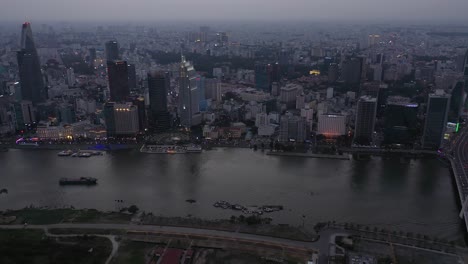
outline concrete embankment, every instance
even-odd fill
[[[344,160],[348,160],[350,159],[349,155],[335,155],[321,154],[305,153],[285,152],[275,152],[270,151],[266,152],[267,155],[280,156],[299,157],[310,158],[314,158],[333,159]]]

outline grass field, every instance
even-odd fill
[[[50,263],[73,264],[99,264],[104,263],[111,251],[112,245],[108,239],[96,237],[88,237],[68,239],[60,241],[46,237],[43,231],[37,230],[0,230],[0,263],[5,264],[29,263],[40,264]],[[92,248],[91,253],[89,250]]]

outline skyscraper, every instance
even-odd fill
[[[19,70],[19,74],[21,89],[22,100],[28,100],[35,104],[43,102],[47,99],[47,91],[44,82],[41,70],[40,63],[36,48],[33,40],[31,27],[30,23],[27,22],[22,25],[21,45],[21,50],[17,52],[17,58]]]
[[[169,89],[167,79],[170,77],[165,73],[156,71],[148,74],[148,88],[149,92],[150,112],[150,122],[151,128],[157,131],[164,131],[170,127],[170,116],[167,110],[167,92]]]
[[[418,114],[418,103],[410,103],[410,98],[400,97],[398,96],[388,97],[384,117],[384,139],[383,144],[389,145],[394,144],[401,144],[409,146],[412,146],[417,137],[418,125],[417,112]]]
[[[92,65],[93,65],[94,61],[96,58],[96,50],[95,48],[91,48],[88,50],[89,56],[89,64]]]
[[[266,91],[264,92],[270,93],[271,91],[271,85],[272,81],[271,77],[272,67],[270,64],[256,64],[254,69],[255,73],[255,87],[259,90]]]
[[[110,100],[118,102],[125,101],[128,97],[130,93],[128,78],[128,66],[126,61],[107,61],[108,84],[110,93]]]
[[[129,89],[135,89],[137,85],[137,81],[136,70],[135,64],[128,64],[128,75]]]
[[[355,143],[363,145],[369,145],[372,141],[372,137],[374,130],[376,116],[377,104],[377,99],[369,96],[362,96],[359,100],[357,104],[356,120],[355,125],[355,130],[354,139]]]
[[[428,149],[437,149],[440,147],[444,134],[447,122],[447,118],[449,109],[450,101],[450,95],[445,94],[443,90],[437,90],[436,93],[429,95],[427,106],[426,117],[423,136],[422,141],[422,147]]]
[[[184,56],[182,56],[182,60],[180,66],[180,76],[178,80],[179,86],[179,113],[181,126],[190,127],[194,125],[193,119],[194,115],[199,114],[199,102],[198,97],[197,76],[195,70],[192,64],[186,61]]]
[[[120,104],[113,102],[107,102],[104,106],[103,110],[106,124],[107,135],[108,137],[125,136],[134,136],[138,133],[139,129],[138,111],[137,107],[130,103]]]
[[[120,59],[119,52],[119,47],[118,42],[114,41],[109,41],[105,43],[105,46],[106,60],[109,61],[119,60]]]
[[[347,59],[342,63],[342,68],[341,77],[344,82],[350,84],[357,84],[361,81],[361,75],[362,67],[360,58],[352,57]]]
[[[464,72],[465,81],[468,81],[468,49],[465,55],[463,72]]]

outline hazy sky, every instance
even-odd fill
[[[384,20],[425,21],[468,21],[468,0],[0,0],[0,20],[21,21],[49,21],[64,20],[68,21],[89,20],[93,21],[102,20],[124,20],[128,21],[147,20],[251,20],[371,20],[380,19]]]

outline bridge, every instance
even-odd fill
[[[468,233],[468,179],[467,175],[468,165],[468,127],[465,127],[459,132],[457,137],[452,140],[451,145],[448,150],[446,156],[450,162],[453,172],[458,192],[458,196],[460,200],[462,206],[461,210],[459,214],[460,218],[464,219],[465,225]]]

